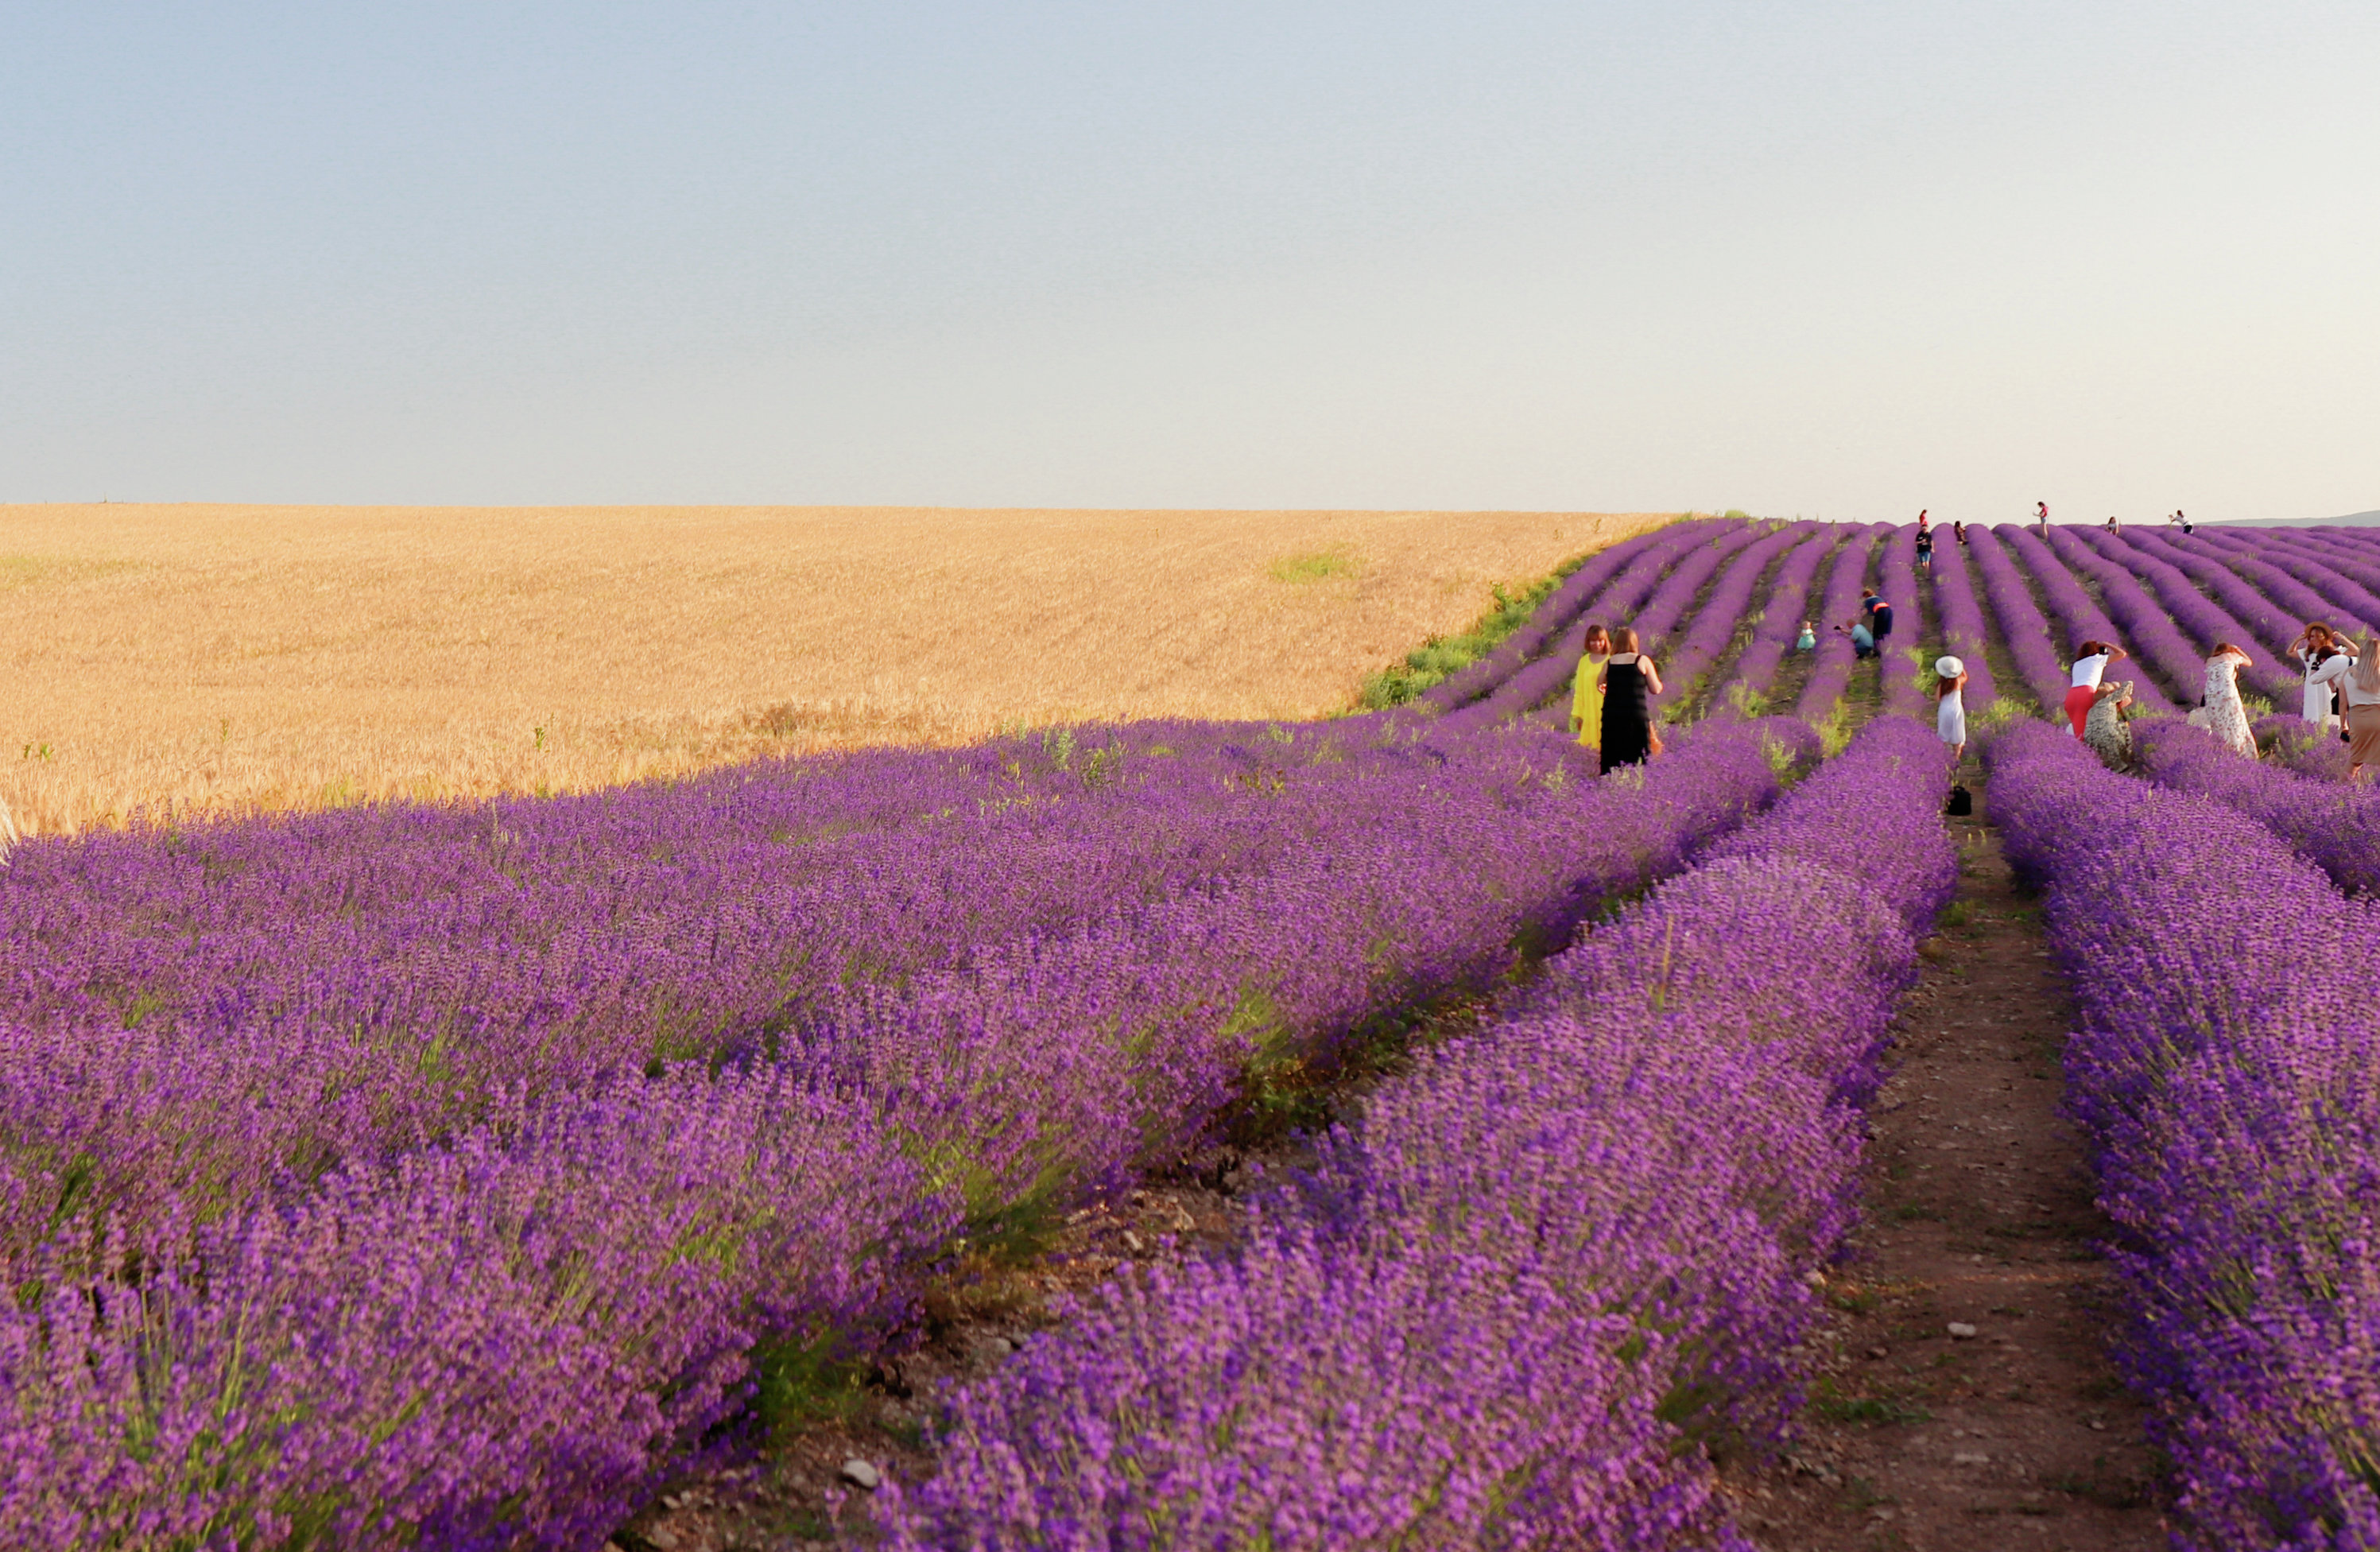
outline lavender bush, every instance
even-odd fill
[[[1749,623],[1756,623],[1751,605],[1757,587],[1781,556],[1808,539],[1818,525],[1805,522],[1782,527],[1740,552],[1730,563],[1661,668],[1669,692],[1673,717],[1694,699]]]
[[[1723,543],[1742,529],[1742,524],[1719,519],[1672,524],[1595,557],[1566,581],[1538,612],[1548,622],[1539,629],[1524,629],[1486,657],[1451,676],[1417,699],[1425,709],[1444,712],[1467,709],[1505,686],[1526,666],[1564,658],[1573,666],[1579,654],[1572,640],[1589,622],[1611,623],[1633,611],[1683,556],[1715,543]],[[1483,726],[1500,713],[1488,713],[1470,718],[1464,726]],[[1526,703],[1533,704],[1553,691],[1543,688]]]
[[[1826,624],[1816,617],[1812,588],[1821,564],[1834,549],[1842,533],[1835,525],[1815,525],[1817,532],[1796,545],[1786,556],[1726,692],[1714,697],[1716,709],[1738,715],[1753,715],[1762,705],[1786,654],[1793,649],[1802,619],[1811,618],[1822,633]]]
[[[2061,637],[2058,649],[2059,662],[2070,662],[2073,645],[2089,639],[2124,642],[2124,637],[2050,547],[2028,528],[2004,524],[1995,532],[2006,541],[2018,562],[2040,590]],[[2136,679],[2135,701],[2140,710],[2148,713],[2171,713],[2175,706],[2144,675]],[[2203,687],[2203,666],[2198,685],[2191,687],[2192,701]]]
[[[2226,560],[2192,544],[2180,544],[2145,530],[2127,533],[2125,542],[2143,554],[2164,561],[2199,585],[2239,622],[2247,626],[2252,639],[2228,638],[2252,653],[2259,648],[2278,659],[2303,623],[2267,598],[2235,571]]]
[[[2228,641],[2252,651],[2252,662],[2240,673],[2241,681],[2268,695],[2284,694],[2293,681],[2284,659],[2257,651],[2260,636],[2201,591],[2180,569],[2136,541],[2136,534],[2095,537],[2099,548],[2153,590],[2156,602],[2168,612],[2172,625],[2199,654],[2201,666],[2195,672],[2182,699],[2192,704],[2203,692],[2203,662],[2216,642]]]
[[[2065,1056],[2070,1106],[2092,1141],[2104,1207],[2122,1234],[2114,1256],[2131,1314],[2119,1359],[2150,1405],[2152,1436],[2172,1460],[2178,1546],[2209,1550],[2380,1546],[2380,1367],[2374,1359],[2379,1306],[2380,1032],[2354,968],[2380,957],[2380,906],[2348,898],[2269,830],[2223,803],[2110,774],[2075,742],[2045,727],[2018,726],[1989,747],[1993,803],[2013,862],[2046,887],[2048,935],[2076,996],[2082,1022]]]
[[[1144,794],[1197,833],[1233,803],[1295,815],[1299,782],[1346,782],[1305,834],[1238,870],[1190,867],[1178,886],[1074,914],[1078,924],[905,959],[900,975],[833,979],[790,1001],[769,959],[744,988],[706,957],[644,952],[674,941],[669,888],[638,882],[625,921],[595,886],[643,874],[654,829],[590,802],[576,833],[532,804],[495,811],[546,838],[560,899],[531,916],[497,884],[469,910],[442,901],[431,945],[468,945],[470,927],[566,944],[610,920],[628,940],[574,972],[593,992],[579,1003],[529,955],[468,960],[480,1009],[467,1025],[392,1026],[346,1068],[301,1055],[343,1045],[373,977],[402,994],[418,935],[343,964],[430,874],[355,864],[309,886],[378,902],[313,948],[332,973],[281,994],[191,1000],[176,1020],[213,1020],[223,1060],[185,1072],[207,1041],[164,1045],[122,1023],[68,1079],[51,1007],[8,1014],[11,1129],[0,1167],[15,1301],[0,1316],[1,1543],[585,1546],[748,1400],[758,1343],[865,1343],[913,1297],[917,1277],[959,1225],[1067,1193],[1179,1150],[1269,1069],[1330,1058],[1335,1039],[1415,1001],[1492,984],[1527,944],[1557,941],[1600,899],[1681,866],[1688,849],[1764,804],[1810,734],[1780,724],[1696,732],[1644,774],[1593,782],[1566,739],[1518,730],[1416,747],[1382,721],[1383,746],[1288,769],[1301,731],[1266,756],[1223,738]],[[683,1001],[709,984],[774,1011],[706,1060],[648,1062],[644,1043],[606,1044],[609,1009]],[[170,942],[213,917],[227,853],[266,872],[276,826],[256,824],[225,854],[206,835],[116,837],[151,851]],[[37,840],[0,884],[11,908],[74,900],[93,847]],[[722,944],[772,929],[765,910],[725,908],[689,858],[671,854],[679,894]],[[536,1054],[581,1043],[628,1060],[558,1059],[540,1087],[469,1053]],[[68,969],[69,1010],[106,1005],[62,931],[28,940]],[[419,1106],[437,1125],[386,1127],[377,1106],[452,1091],[468,1075],[469,1107]],[[1085,801],[1071,813],[1091,862],[1107,819],[1127,837],[1148,817]],[[339,834],[334,815],[281,825],[288,877],[303,876],[304,839]],[[662,810],[682,791],[723,829],[718,784],[644,793]],[[255,934],[228,966],[262,986],[273,944]],[[919,827],[953,849],[982,844],[986,832],[948,816]],[[56,990],[36,954],[13,994],[30,1001]],[[238,1068],[241,1054],[281,1077],[277,1092]],[[115,879],[133,879],[130,855],[103,849]],[[276,1097],[308,1118],[276,1130]]]
[[[2311,587],[2266,557],[2265,547],[2247,536],[2218,533],[2209,534],[2208,550],[2236,575],[2295,619],[2289,635],[2295,635],[2295,625],[2309,619],[2326,617],[2361,634],[2380,613],[2367,615],[2347,601],[2335,578],[2325,576],[2318,587]]]
[[[1968,545],[1952,541],[1937,544],[1934,584],[1942,641],[1949,653],[1960,657],[1970,677],[1961,699],[1971,716],[1984,711],[1998,697],[1988,658],[1989,630],[1969,570]],[[1987,533],[1978,529],[1970,531],[1970,543]]]
[[[1823,597],[1817,646],[1812,671],[1796,705],[1795,715],[1815,727],[1833,725],[1857,661],[1848,636],[1836,634],[1833,627],[1848,622],[1856,611],[1877,539],[1892,525],[1878,524],[1864,528],[1852,527],[1835,559]]]
[[[1913,935],[1955,886],[1955,854],[1937,817],[1948,758],[1929,728],[1897,719],[1876,724],[1766,819],[1561,956],[1481,1034],[1439,1050],[1373,1098],[1359,1125],[1325,1139],[1315,1169],[1260,1204],[1256,1233],[1235,1254],[1111,1287],[1000,1372],[950,1398],[938,1477],[886,1495],[892,1546],[993,1548],[1469,1546],[1745,1546],[1721,1515],[1700,1440],[1713,1430],[1770,1439],[1795,1395],[1785,1355],[1812,1324],[1808,1272],[1825,1264],[1851,1219],[1860,1131],[1852,1106],[1870,1091],[1885,1024],[1915,967]]]
[[[2065,660],[2056,644],[2057,633],[2044,617],[2016,564],[2004,548],[1997,529],[1978,526],[1970,529],[1971,547],[1993,616],[1999,628],[1999,635],[2022,678],[2026,690],[2046,715],[2057,717],[2070,680]]]
[[[2143,673],[2154,673],[2178,704],[2195,704],[2204,693],[2206,659],[2219,636],[2195,642],[2178,629],[2175,621],[2150,594],[2126,563],[2133,553],[2117,546],[2104,530],[2054,528],[2050,545],[2072,571],[2096,584],[2103,606]],[[2252,682],[2274,672],[2272,661],[2260,655],[2242,673]],[[2117,559],[2104,552],[2117,550]]]
[[[2239,755],[2200,729],[2178,723],[2139,727],[2134,738],[2142,772],[2159,785],[2219,800],[2269,828],[2330,876],[2340,888],[2369,895],[2380,891],[2380,799],[2370,787],[2321,779]],[[2320,748],[2343,749],[2334,739],[2320,741]]]

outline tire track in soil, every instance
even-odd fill
[[[1897,1027],[1889,1075],[1873,1107],[1864,1185],[1864,1215],[1849,1260],[1829,1276],[1811,1395],[1793,1449],[1764,1471],[1730,1470],[1727,1485],[1743,1531],[1772,1552],[1870,1547],[1937,1552],[2037,1547],[2044,1552],[2143,1552],[2168,1545],[2140,1411],[2104,1355],[2118,1314],[2112,1273],[2095,1247],[2108,1236],[2078,1134],[2060,1114],[2060,1052],[2071,1005],[2050,963],[2036,905],[2015,887],[1973,779],[1979,816],[1949,821],[1961,847],[1961,882]]]

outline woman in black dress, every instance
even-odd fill
[[[1598,688],[1602,694],[1601,772],[1607,774],[1620,766],[1642,764],[1651,753],[1651,717],[1648,696],[1660,693],[1663,688],[1655,664],[1639,651],[1639,639],[1633,628],[1621,627],[1611,632],[1614,652],[1599,674]]]

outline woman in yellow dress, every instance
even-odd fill
[[[1602,625],[1589,625],[1584,638],[1584,654],[1575,676],[1571,715],[1571,729],[1582,746],[1593,750],[1600,747],[1603,694],[1598,683],[1600,672],[1613,651],[1608,632]]]

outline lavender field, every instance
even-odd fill
[[[2081,1020],[2063,1055],[2069,1107],[2087,1133],[2125,1308],[2106,1334],[2171,1467],[2158,1492],[2178,1546],[2380,1546],[2380,1350],[2373,1228],[2380,806],[2301,710],[2290,641],[2311,617],[2364,635],[2380,623],[2380,540],[2333,531],[1942,530],[1929,567],[1907,527],[1697,519],[1646,532],[1588,557],[1499,647],[1395,709],[1305,724],[1140,722],[1052,728],[953,750],[842,752],[563,798],[348,810],[26,839],[0,868],[0,1244],[14,1297],[0,1314],[0,1546],[130,1548],[596,1548],[686,1473],[767,1448],[754,1398],[774,1365],[859,1365],[912,1339],[920,1301],[963,1246],[1055,1217],[1169,1169],[1450,1008],[1477,1012],[1466,1033],[1414,1049],[1251,1199],[1237,1243],[1116,1279],[1005,1363],[937,1398],[927,1473],[888,1480],[862,1513],[886,1546],[925,1547],[1752,1546],[1716,1460],[1790,1450],[1808,1399],[1821,1289],[1862,1218],[1863,1142],[1898,1011],[1961,869],[1941,810],[1953,779],[1977,786],[2044,906]],[[1566,729],[1571,681],[1588,624],[1634,624],[1663,669],[1666,754],[1607,776]],[[2124,642],[2140,709],[2136,771],[2110,772],[2064,732],[2066,663],[2086,637]],[[2240,645],[2265,758],[2242,758],[2186,724],[2215,642]],[[1958,770],[1932,727],[1935,658],[1961,656],[1974,753]],[[1873,661],[1838,632],[1868,586],[1899,616]]]

